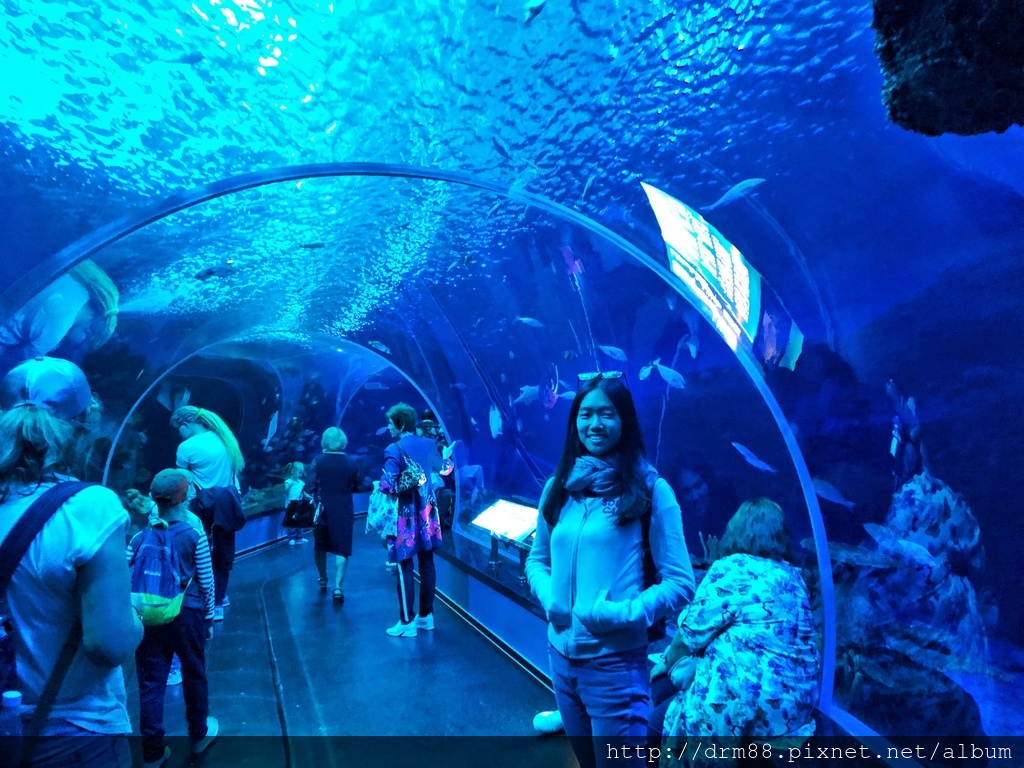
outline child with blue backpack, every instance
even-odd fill
[[[205,654],[206,643],[213,636],[214,586],[209,544],[201,522],[190,510],[191,478],[189,472],[179,469],[167,469],[158,473],[152,482],[150,493],[160,515],[130,541],[129,554],[132,571],[132,598],[142,617],[144,637],[136,652],[136,668],[140,693],[140,728],[145,768],[157,768],[170,758],[170,749],[164,741],[163,713],[168,673],[174,654],[181,660],[183,692],[193,755],[204,751],[218,735],[218,721],[210,716]]]

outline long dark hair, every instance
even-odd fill
[[[549,491],[540,510],[546,522],[552,527],[556,525],[568,495],[565,485],[578,458],[588,454],[579,438],[576,423],[582,400],[592,391],[599,389],[607,396],[618,413],[622,427],[620,440],[610,458],[617,463],[622,480],[623,494],[619,497],[616,524],[623,525],[644,515],[651,504],[651,492],[647,478],[651,471],[634,403],[630,392],[621,378],[594,378],[582,383],[573,400],[569,415],[565,441],[561,457],[549,484]]]

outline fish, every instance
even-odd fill
[[[476,427],[478,423],[473,417],[470,417],[470,421],[472,426]]]
[[[587,193],[591,185],[595,179],[595,176],[591,175],[586,182],[581,196],[581,201],[584,201]]]
[[[196,280],[204,281],[213,277],[218,277],[223,278],[234,274],[237,270],[233,260],[229,260],[223,264],[206,268],[198,272],[194,276]]]
[[[704,211],[710,211],[722,206],[726,205],[750,193],[750,191],[766,181],[764,178],[752,178],[743,181],[732,187],[714,203],[702,209]]]
[[[688,334],[684,338],[684,342],[691,354],[691,358],[695,358],[699,349],[699,339],[700,317],[696,310],[690,308],[683,312],[683,317],[688,329]]]
[[[627,362],[627,357],[624,351],[618,347],[605,345],[598,345],[598,349],[607,356],[621,362]]]
[[[379,429],[374,433],[378,436],[380,436],[388,432],[389,428],[390,427],[386,425],[384,426]]]
[[[142,368],[136,377],[136,381],[138,381],[142,376],[145,372],[146,368]]]
[[[514,351],[510,350],[509,353],[509,359],[512,360],[515,358]]]
[[[327,246],[322,242],[312,242],[308,243],[299,244],[301,248],[313,250],[314,249],[321,249]]]
[[[666,383],[671,387],[681,389],[685,389],[685,381],[683,376],[673,369],[667,366],[661,365],[659,359],[651,364],[658,372]]]
[[[507,378],[505,373],[503,371],[500,375],[500,379],[501,383],[505,383],[507,382]]]
[[[639,375],[639,380],[646,380],[650,375],[654,367],[660,359],[660,357],[652,363],[641,368]]]
[[[507,148],[499,141],[497,137],[492,136],[492,143],[499,155],[506,159],[511,161],[512,159]]]
[[[563,352],[563,358],[568,361],[574,360],[578,357],[577,353],[571,350],[567,350]]]
[[[462,391],[467,389],[467,385],[462,383],[457,382],[452,384],[451,383],[451,387],[458,390]]]
[[[492,404],[489,414],[489,424],[492,438],[497,438],[502,432],[502,421],[501,414],[497,406]]]
[[[169,62],[170,63],[193,65],[201,63],[205,58],[203,54],[199,52],[191,52]]]
[[[516,399],[511,402],[514,404],[519,404],[528,405],[540,399],[540,387],[537,385],[529,385],[520,387],[520,394]]]
[[[736,442],[730,443],[750,465],[762,471],[773,473],[777,473],[779,471],[757,457],[754,453],[744,446]]]
[[[379,341],[374,340],[368,342],[368,346],[372,347],[377,350],[385,354],[391,354],[391,351],[386,345]]]
[[[275,411],[271,418],[269,423],[267,435],[265,439],[260,442],[263,447],[265,452],[269,452],[271,450],[270,445],[273,438],[277,431],[280,411]]]
[[[558,393],[557,398],[560,400],[572,400],[576,396],[576,392],[571,390],[566,390]]]
[[[524,24],[528,24],[540,14],[544,8],[547,0],[528,0],[524,8]]]
[[[385,383],[371,381],[364,384],[364,389],[371,390],[388,390],[389,388]]]
[[[502,205],[502,201],[498,201],[490,208],[485,218],[489,218],[499,210]]]
[[[567,271],[570,276],[580,275],[584,270],[582,261],[577,258],[569,246],[562,246],[560,250],[567,267]]]
[[[536,328],[545,328],[545,325],[540,321],[533,318],[517,316],[515,319],[516,322],[519,322],[531,327]]]
[[[828,482],[820,478],[814,477],[812,482],[816,495],[825,500],[845,507],[850,510],[854,509],[856,503],[846,499],[838,489]]]

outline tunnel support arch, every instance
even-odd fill
[[[170,195],[139,211],[131,213],[97,229],[64,248],[51,259],[31,270],[0,297],[0,316],[9,317],[28,301],[42,285],[71,267],[130,234],[172,214],[213,199],[256,187],[311,178],[338,177],[386,177],[448,182],[493,193],[537,208],[589,231],[624,251],[657,275],[710,322],[702,303],[691,296],[681,281],[664,266],[624,238],[576,211],[535,194],[459,172],[400,164],[360,162],[342,162],[288,166],[238,175]],[[836,617],[832,576],[827,539],[820,509],[805,460],[779,404],[764,378],[762,370],[748,343],[736,348],[736,356],[773,417],[789,453],[801,485],[814,536],[823,608],[822,673],[819,707],[831,716],[834,709],[833,697],[836,644]],[[158,382],[159,378],[143,393],[140,402]],[[105,481],[110,462],[109,455],[104,471]],[[125,422],[118,431],[115,441],[120,438]],[[838,715],[850,717],[839,710]]]

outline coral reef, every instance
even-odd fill
[[[874,28],[877,34],[876,47],[884,75],[883,98],[890,120],[899,126],[927,135],[954,133],[964,135],[1005,131],[1014,124],[1024,124],[1024,5],[1017,0],[874,0]]]
[[[998,678],[1004,674],[989,664],[986,628],[971,579],[983,566],[984,554],[978,524],[965,501],[941,481],[923,471],[895,492],[885,525],[864,524],[871,539],[870,545],[830,544],[837,608],[837,697],[855,713],[887,713],[883,720],[894,733],[956,733],[980,732],[980,719],[975,702],[946,676],[950,672],[972,672]],[[921,702],[907,708],[906,701]]]

